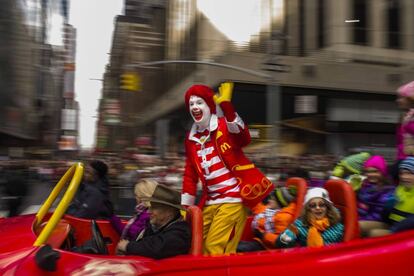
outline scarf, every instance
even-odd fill
[[[311,221],[311,225],[308,232],[307,241],[307,246],[310,247],[320,247],[324,245],[324,243],[321,232],[325,231],[330,225],[328,218],[324,218],[319,220],[313,219]]]
[[[128,222],[125,226],[123,230],[120,238],[122,239],[126,239],[128,232],[130,228],[135,221],[139,218],[142,213],[148,209],[143,203],[139,203],[141,204],[136,205],[135,209],[136,213]]]

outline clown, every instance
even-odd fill
[[[222,254],[235,252],[243,230],[247,215],[245,206],[253,208],[273,190],[273,185],[244,155],[241,148],[250,143],[250,135],[247,127],[234,109],[230,101],[233,87],[233,83],[223,83],[219,89],[219,95],[215,95],[212,89],[203,85],[192,85],[185,94],[185,103],[194,123],[185,141],[186,153],[186,164],[183,178],[182,205],[187,206],[194,204],[198,180],[202,183],[202,196],[199,204],[203,209],[203,221],[204,253],[210,255]],[[220,106],[224,116],[219,118],[216,114],[216,103]]]

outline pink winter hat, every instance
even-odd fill
[[[397,93],[401,96],[404,97],[413,98],[414,100],[414,81],[408,83],[403,85],[397,89]]]
[[[382,156],[376,155],[368,159],[364,164],[364,169],[369,168],[373,168],[377,169],[381,172],[383,176],[387,176],[388,173],[387,164],[385,160]]]

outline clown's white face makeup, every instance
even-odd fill
[[[196,96],[191,96],[189,100],[189,111],[194,121],[197,125],[199,129],[204,129],[208,127],[209,125],[210,120],[211,116],[211,113],[210,109],[205,101],[205,100],[200,97]]]

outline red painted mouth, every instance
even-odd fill
[[[200,110],[192,110],[192,114],[194,118],[196,121],[200,121],[201,120],[203,116],[203,112]]]

